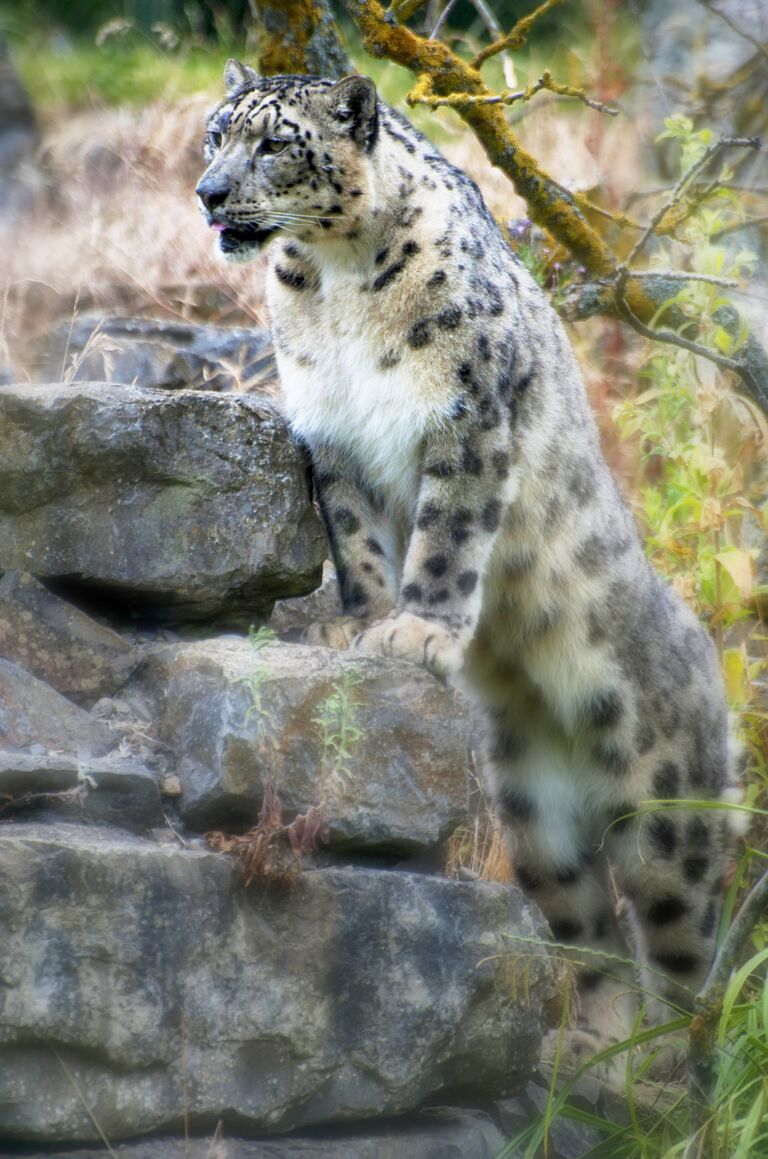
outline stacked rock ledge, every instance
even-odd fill
[[[0,952],[3,992],[0,1130],[6,1138],[60,1141],[98,1139],[93,1117],[110,1140],[181,1125],[185,1115],[203,1129],[225,1115],[229,1123],[267,1131],[401,1114],[442,1095],[486,1099],[513,1087],[535,1064],[540,1041],[540,1010],[550,971],[537,948],[515,937],[544,937],[545,931],[515,889],[394,871],[334,868],[303,873],[293,891],[244,889],[237,866],[223,855],[157,844],[99,828],[18,824],[0,833],[0,875],[5,935]],[[69,1079],[87,1092],[90,1115]],[[527,1000],[514,1001],[515,987]]]
[[[251,390],[276,380],[277,375],[270,333],[254,326],[248,329],[129,317],[104,317],[87,314],[61,323],[41,341],[35,368],[37,381],[52,381],[63,367],[69,367],[73,382],[101,381],[166,389],[203,389],[208,391]]]
[[[141,676],[159,703],[159,738],[175,747],[181,788],[180,807],[185,823],[198,831],[226,825],[245,826],[256,822],[268,781],[276,790],[287,820],[323,804],[330,848],[408,853],[433,849],[469,818],[468,766],[471,723],[468,705],[458,692],[442,685],[418,666],[293,644],[272,643],[255,653],[247,640],[222,637],[191,644],[165,645],[152,650]],[[340,762],[328,736],[344,727],[333,700],[345,687],[349,708],[347,756]]]
[[[338,611],[338,584],[328,564],[326,535],[312,504],[307,462],[272,402],[256,395],[92,383],[0,387],[0,1099],[0,1141],[74,1157],[92,1155],[103,1134],[126,1157],[213,1154],[222,1159],[495,1157],[508,1134],[488,1111],[494,1098],[523,1089],[536,1066],[553,975],[544,920],[515,887],[442,877],[445,840],[475,820],[470,801],[472,713],[463,696],[416,665],[295,644],[309,620]],[[210,828],[247,843],[270,799],[286,825],[315,811],[322,846],[303,855],[291,889],[249,875],[236,858],[212,850],[204,835]],[[256,632],[278,600],[271,624],[284,639]],[[476,1110],[434,1110],[457,1101]],[[208,1150],[218,1122],[224,1137]]]

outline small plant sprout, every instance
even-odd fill
[[[245,714],[244,723],[248,723],[253,715],[257,720],[257,727],[263,740],[268,742],[275,727],[274,716],[264,704],[262,693],[262,687],[269,674],[268,670],[260,656],[262,650],[276,641],[276,634],[270,629],[263,626],[257,629],[252,624],[249,629],[248,639],[250,647],[250,668],[247,674],[236,678],[233,683],[245,685],[251,698],[251,702]]]
[[[355,723],[357,711],[362,706],[354,691],[363,681],[362,675],[354,668],[348,668],[334,684],[330,693],[317,707],[316,713],[312,720],[322,744],[321,799],[324,803],[331,796],[337,796],[347,785],[350,775],[348,764],[353,755],[354,749],[364,732]]]

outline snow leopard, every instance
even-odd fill
[[[738,747],[732,738],[716,651],[696,616],[648,564],[632,517],[604,459],[579,369],[565,331],[545,293],[510,249],[472,179],[447,161],[429,140],[382,100],[369,77],[262,76],[232,60],[225,71],[226,96],[208,119],[204,150],[207,167],[197,187],[200,208],[226,259],[241,262],[268,251],[267,296],[286,413],[294,434],[307,447],[342,592],[344,615],[309,630],[313,643],[422,663],[440,679],[462,677],[485,717],[484,776],[508,836],[518,883],[545,913],[555,942],[572,950],[578,985],[577,1013],[568,1038],[574,1057],[624,1038],[637,1008],[633,955],[653,1018],[690,1006],[711,964],[735,833],[726,812],[705,805],[738,799]],[[617,896],[632,925],[616,920]]]

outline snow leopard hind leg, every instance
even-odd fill
[[[656,1025],[689,1011],[713,959],[725,876],[734,849],[733,813],[712,806],[737,800],[736,763],[714,651],[701,627],[650,572],[639,588],[592,608],[582,640],[569,651],[584,675],[590,654],[597,660],[595,669],[613,677],[569,725],[556,697],[525,671],[526,644],[518,637],[512,662],[504,658],[504,630],[479,632],[473,661],[487,709],[486,776],[508,834],[519,884],[545,913],[557,944],[573,945],[576,990],[571,1027],[566,1035],[564,1066],[573,1068],[601,1049],[627,1039],[642,1009]],[[548,642],[539,634],[532,651],[540,656],[549,646],[567,675],[569,662],[568,633],[573,635],[575,622],[562,628],[560,641],[550,621]],[[620,925],[616,916],[617,899],[627,920]],[[676,801],[676,805],[654,806],[653,801]]]

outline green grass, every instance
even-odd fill
[[[43,114],[62,110],[110,106],[141,107],[156,101],[175,102],[200,92],[219,90],[226,60],[235,51],[216,45],[201,47],[192,46],[178,52],[169,52],[139,34],[131,33],[124,38],[108,41],[101,46],[85,41],[58,47],[54,41],[28,39],[16,46],[14,56],[21,76],[36,105]]]
[[[256,52],[241,41],[203,41],[181,36],[175,49],[164,47],[158,35],[131,26],[97,43],[97,36],[63,37],[19,23],[0,5],[0,29],[8,32],[15,64],[36,105],[44,115],[69,110],[119,106],[141,107],[156,101],[172,103],[202,92],[216,93],[221,90],[224,65],[231,55],[256,64]],[[354,68],[373,77],[384,101],[407,112],[410,119],[424,132],[437,141],[455,135],[460,121],[449,110],[431,111],[421,107],[407,109],[404,98],[415,82],[411,72],[387,60],[374,60],[353,48],[351,55]],[[503,84],[499,70],[493,61],[488,70],[491,83]],[[518,62],[524,82],[528,72],[523,61]]]
[[[222,78],[225,62],[231,55],[254,61],[254,53],[240,44],[183,44],[175,51],[167,51],[153,37],[131,30],[100,45],[89,39],[61,43],[50,37],[30,36],[16,39],[13,48],[14,59],[21,76],[39,111],[45,116],[72,110],[107,107],[143,107],[154,102],[175,103],[200,93],[223,94]],[[396,107],[405,109],[404,97],[413,84],[412,74],[392,62],[353,59],[354,66],[372,76],[384,100]],[[440,117],[423,108],[408,110],[409,118],[434,140],[439,141],[455,134],[457,122],[453,114],[442,109]]]

